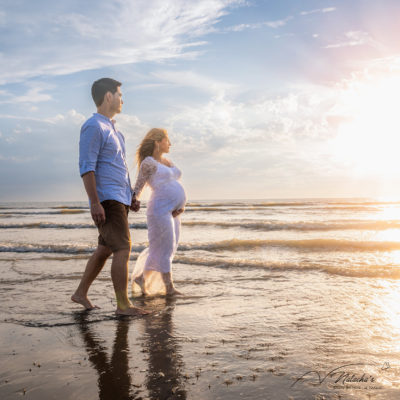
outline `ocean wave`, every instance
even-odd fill
[[[400,228],[400,220],[341,220],[310,222],[304,221],[284,222],[280,221],[244,220],[235,222],[233,221],[205,221],[199,220],[197,221],[187,221],[183,222],[183,225],[188,226],[213,226],[225,228],[242,228],[255,230],[268,231],[322,231],[345,230],[377,230],[396,229]]]
[[[87,213],[88,211],[89,210],[81,209],[61,209],[63,210],[53,211],[7,211],[0,213],[3,215],[11,215],[9,216],[16,215],[46,215],[67,214],[76,214]]]
[[[93,224],[60,224],[56,223],[36,222],[38,223],[12,224],[0,224],[0,229],[94,229],[97,227]],[[147,223],[135,223],[130,225],[130,229],[147,229]]]
[[[263,201],[235,201],[233,202],[216,202],[210,203],[206,202],[200,203],[188,203],[187,206],[192,207],[197,207],[201,208],[206,207],[232,207],[236,206],[238,207],[242,206],[255,207],[270,207],[303,206],[307,205],[310,206],[314,204],[319,204],[319,202],[311,201],[293,201],[285,202]]]
[[[89,207],[70,206],[66,205],[63,205],[59,206],[53,206],[48,208],[55,209],[87,209],[88,211]]]
[[[0,245],[0,253],[48,253],[71,254],[89,254],[95,251],[95,247],[89,246],[63,245],[55,245],[51,244],[47,245],[13,244],[7,244],[3,245]],[[142,251],[146,247],[143,245],[132,246],[132,252],[138,252]]]
[[[335,251],[346,252],[387,252],[400,250],[400,242],[388,241],[356,241],[336,239],[316,239],[294,240],[251,240],[233,239],[218,242],[200,243],[183,243],[179,245],[178,250],[182,252],[187,251],[206,251],[210,252],[227,251],[233,252],[238,251],[247,251],[259,248],[285,248],[291,250],[314,252],[331,252]],[[49,245],[22,244],[5,244],[0,246],[0,253],[4,252],[25,253],[53,253],[76,254],[85,254],[93,252],[95,248],[91,246],[61,245],[47,244]],[[140,244],[132,247],[132,252],[139,252],[143,250],[147,244]]]
[[[348,277],[371,278],[379,278],[400,279],[400,268],[396,265],[366,265],[362,267],[346,266],[338,266],[337,264],[305,263],[271,262],[260,260],[217,259],[213,258],[197,256],[194,257],[177,255],[173,261],[176,263],[188,264],[209,267],[224,268],[228,269],[237,268],[251,268],[275,271],[318,271],[333,275],[339,275]]]
[[[400,229],[400,220],[343,220],[321,221],[310,222],[306,221],[299,221],[287,222],[275,220],[251,220],[229,221],[215,221],[196,220],[192,221],[183,221],[182,224],[188,227],[209,227],[232,228],[240,228],[261,231],[324,231],[347,230],[377,230]],[[62,223],[38,222],[30,223],[18,223],[0,224],[0,230],[3,229],[96,229],[94,223],[78,223],[74,224]],[[130,224],[130,229],[147,229],[147,225],[144,221],[143,223],[134,223]]]
[[[356,241],[336,239],[315,239],[293,240],[249,240],[233,239],[224,241],[201,244],[183,244],[179,246],[179,250],[189,251],[192,250],[219,251],[235,251],[250,250],[258,248],[277,247],[299,250],[325,252],[331,251],[352,252],[356,251],[371,252],[391,251],[400,250],[400,242],[386,241]]]
[[[324,211],[328,212],[335,211],[344,211],[342,212],[354,211],[373,212],[378,211],[382,208],[377,207],[367,206],[349,206],[351,205],[335,206],[328,205],[324,206],[319,206],[307,205],[309,206],[294,205],[296,211],[302,210],[317,211]],[[186,212],[213,212],[236,211],[264,211],[277,206],[270,206],[248,205],[237,206],[225,205],[226,206],[212,207],[186,207]],[[287,209],[291,209],[288,206]],[[275,213],[277,210],[274,210]]]
[[[386,201],[364,200],[338,200],[328,199],[324,200],[316,199],[311,199],[309,200],[277,201],[250,201],[216,202],[191,202],[187,203],[187,207],[195,207],[199,208],[210,207],[259,207],[259,208],[266,207],[314,207],[319,206],[330,207],[339,206],[344,207],[348,206],[353,207],[360,206],[358,207],[373,206],[400,205],[400,201]]]

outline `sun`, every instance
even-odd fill
[[[339,125],[337,136],[332,147],[338,158],[351,167],[355,173],[362,175],[384,176],[393,175],[399,175],[400,171],[400,75],[394,76],[368,77],[361,80],[352,82],[343,92],[340,101],[340,109],[345,112],[346,117],[343,123]]]

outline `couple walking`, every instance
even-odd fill
[[[136,212],[140,209],[139,196],[147,183],[153,192],[147,206],[147,218],[149,247],[139,255],[132,276],[132,286],[135,291],[139,289],[146,295],[162,294],[169,295],[179,294],[173,283],[171,271],[171,263],[178,244],[180,228],[179,214],[183,212],[186,200],[184,189],[178,181],[181,175],[180,170],[170,161],[162,156],[169,151],[171,143],[165,130],[156,128],[149,131],[138,147],[136,155],[139,171],[135,186],[132,188],[125,156],[125,141],[123,136],[115,127],[115,122],[112,118],[122,110],[121,83],[109,78],[102,78],[92,84],[92,96],[98,111],[82,125],[79,148],[79,163],[80,173],[89,199],[91,214],[99,232],[97,249],[88,261],[80,283],[71,300],[88,309],[96,308],[87,297],[90,286],[102,269],[106,261],[112,253],[111,275],[117,302],[116,313],[122,315],[142,315],[148,312],[133,306],[128,297],[128,265],[131,248],[131,241],[128,220],[129,209]]]

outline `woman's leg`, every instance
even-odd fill
[[[174,218],[173,219],[173,239],[172,237],[174,247],[173,251],[171,255],[171,263],[178,246],[180,234],[180,224],[181,226],[180,217],[178,216]],[[168,295],[178,295],[182,294],[181,292],[176,289],[173,282],[172,273],[172,269],[170,269],[170,271],[166,273],[163,274],[163,279],[166,286],[167,294]]]

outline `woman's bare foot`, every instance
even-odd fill
[[[144,285],[144,277],[142,273],[139,277],[138,275],[134,280],[134,281],[140,288],[143,294],[145,294]]]
[[[87,297],[80,296],[75,293],[75,294],[72,295],[71,298],[72,301],[81,305],[87,310],[99,309],[100,307],[96,306],[98,305],[93,305]]]
[[[150,314],[150,312],[140,308],[132,306],[129,307],[123,310],[119,308],[116,308],[118,309],[114,312],[118,315],[125,316],[141,316]]]

